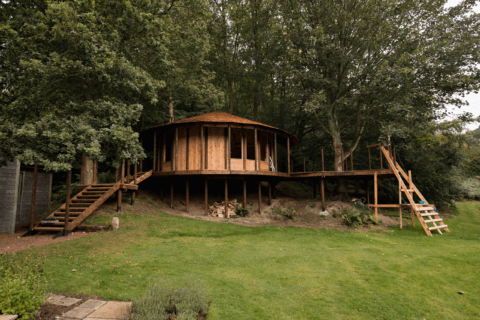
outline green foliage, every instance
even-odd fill
[[[108,170],[110,171],[102,172],[98,173],[97,178],[97,182],[100,184],[107,183],[111,183],[115,182],[116,178],[116,173],[112,171]]]
[[[133,310],[136,320],[163,319],[192,320],[196,320],[199,315],[206,316],[208,308],[208,302],[202,289],[198,284],[185,284],[182,288],[174,289],[163,283],[155,283],[142,299],[133,301]]]
[[[254,208],[251,206],[246,207],[248,208],[243,208],[243,206],[237,206],[235,209],[235,214],[238,216],[243,217],[247,217],[250,215],[250,211]]]
[[[462,190],[463,196],[469,199],[476,199],[476,200],[480,199],[480,180],[473,178],[461,177],[457,177],[457,182]]]
[[[341,216],[343,220],[344,218],[343,224],[344,224],[351,228],[356,228],[361,225],[366,224],[369,222],[367,221],[372,221],[370,214],[371,213],[366,210],[358,209],[353,207],[350,209],[345,209],[343,214]]]
[[[288,208],[281,206],[277,206],[279,207],[274,207],[271,211],[275,216],[278,220],[285,220],[298,221],[298,218],[294,216],[298,214],[293,208]]]
[[[39,309],[44,301],[44,296],[46,289],[47,282],[43,272],[44,263],[35,258],[28,256],[21,259],[14,254],[0,255],[0,311],[4,314],[15,314],[28,319],[33,317],[33,312]]]

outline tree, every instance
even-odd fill
[[[304,109],[317,117],[318,123],[331,137],[335,154],[334,170],[341,171],[343,160],[351,155],[371,124],[382,125],[384,134],[389,134],[388,129],[410,124],[403,121],[406,117],[430,121],[438,116],[446,103],[461,104],[453,95],[478,89],[479,71],[477,65],[479,58],[478,49],[480,24],[479,15],[472,13],[471,6],[465,3],[449,9],[444,9],[445,1],[395,1],[324,0],[314,1],[284,2],[282,8],[286,36],[289,41],[290,62],[305,99]],[[381,119],[393,120],[394,125],[388,126]]]

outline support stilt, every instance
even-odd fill
[[[246,210],[247,206],[247,183],[245,177],[243,180],[243,209]]]
[[[375,172],[374,175],[374,195],[375,213],[375,218],[378,219],[378,206],[377,208],[378,202],[378,183],[377,172]]]
[[[171,182],[170,199],[170,207],[173,208],[174,194],[174,188],[173,181]]]
[[[225,218],[230,218],[230,215],[228,211],[228,181],[229,180],[225,179]]]
[[[186,183],[186,213],[190,212],[189,211],[189,181],[187,178]]]
[[[325,207],[326,207],[325,203],[325,199],[324,184],[324,180],[322,177],[321,182],[321,190],[322,206],[322,212],[325,211]]]
[[[272,184],[270,180],[268,182],[268,203],[267,203],[270,207],[272,203],[271,183]]]
[[[261,181],[258,181],[258,193],[259,199],[258,197],[259,203],[259,214],[261,214]]]
[[[205,177],[205,216],[209,215],[208,214],[208,181]]]

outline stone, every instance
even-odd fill
[[[83,319],[96,310],[92,308],[83,308],[77,307],[75,308],[74,308],[62,315],[63,319],[64,318]]]
[[[107,303],[106,301],[90,299],[81,304],[78,308],[90,308],[95,310]]]
[[[113,217],[111,227],[113,231],[115,231],[119,229],[119,218],[117,217]]]
[[[56,304],[54,303],[65,298],[65,296],[53,294],[47,299],[48,304],[49,303]]]
[[[80,301],[81,301],[81,299],[71,298],[65,297],[63,297],[57,300],[47,301],[48,302],[52,304],[63,306],[70,306]]]
[[[18,315],[0,315],[0,320],[14,320],[18,318]]]
[[[109,301],[104,305],[91,314],[89,315],[88,319],[94,320],[107,319],[120,319],[125,318],[130,315],[131,309],[131,302]]]

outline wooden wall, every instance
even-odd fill
[[[201,157],[200,159],[201,146],[200,125],[192,125],[188,127],[177,127],[178,143],[175,151],[175,129],[157,133],[157,171],[169,171],[176,170],[180,171],[191,170],[201,170]],[[204,134],[205,146],[203,149],[203,170],[226,170],[228,167],[226,162],[228,158],[226,148],[228,145],[228,130],[224,127],[204,127]],[[273,134],[258,130],[258,155],[260,159],[265,161],[259,161],[260,165],[259,171],[270,171],[270,155],[273,159]],[[246,161],[246,170],[255,171],[254,148],[254,130],[246,130],[247,148],[249,157]],[[242,159],[231,158],[231,170],[244,170],[244,163],[243,158],[245,155],[242,148]],[[167,146],[171,146],[172,160],[166,161]],[[171,144],[166,141],[167,137],[171,138]],[[188,168],[187,165],[187,147],[188,149]],[[177,162],[175,166],[175,159]]]

